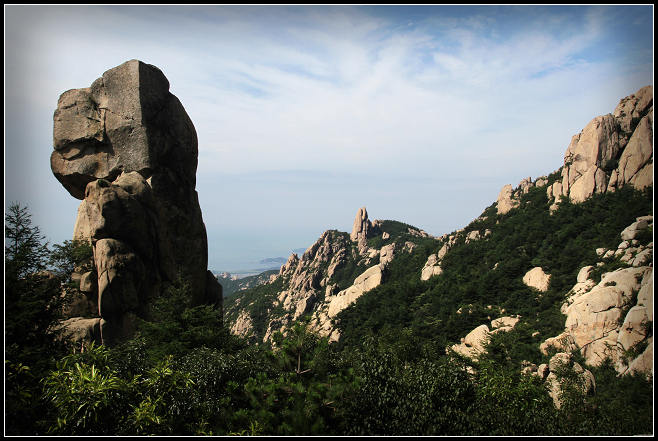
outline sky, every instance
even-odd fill
[[[288,257],[293,250],[310,246],[328,229],[350,232],[358,209],[365,206],[370,219],[398,220],[438,236],[465,227],[493,203],[504,185],[552,173],[561,167],[569,141],[597,116],[612,113],[621,99],[653,83],[653,5],[593,6],[57,6],[5,5],[5,151],[5,212],[12,201],[28,207],[33,222],[54,245],[72,238],[79,203],[53,177],[49,161],[53,146],[53,115],[59,95],[67,90],[88,87],[106,71],[134,58],[160,68],[195,125],[199,143],[197,190],[208,237],[210,270],[238,270],[246,263],[272,257]]]

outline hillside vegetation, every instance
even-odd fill
[[[442,248],[443,241],[429,241],[412,253],[398,257],[391,262],[388,276],[383,284],[366,293],[352,305],[338,314],[337,325],[341,332],[340,345],[349,345],[359,340],[370,330],[376,331],[388,324],[396,329],[410,328],[419,337],[443,347],[458,342],[471,329],[504,315],[521,315],[529,331],[540,332],[532,339],[537,342],[563,331],[565,316],[559,312],[568,290],[576,283],[576,277],[581,267],[595,264],[602,259],[594,252],[598,248],[616,249],[619,242],[619,233],[639,217],[653,212],[651,189],[640,193],[629,187],[613,193],[597,195],[580,204],[565,202],[559,210],[549,215],[549,204],[544,188],[534,188],[521,198],[521,207],[499,215],[492,206],[464,229],[460,240],[442,260],[443,273],[426,281],[420,281],[420,274],[428,256]],[[521,280],[532,267],[541,267],[551,275],[549,290],[539,295]],[[483,233],[487,228],[492,232],[486,239],[464,243],[463,239],[469,232],[478,230]],[[596,269],[598,275],[625,265],[615,259]],[[652,241],[652,237],[645,235],[643,241],[645,245]]]

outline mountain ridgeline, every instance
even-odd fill
[[[277,274],[264,284],[226,297],[224,305],[226,323],[234,334],[247,337],[252,344],[270,343],[275,331],[289,332],[293,325],[307,318],[317,331],[340,347],[356,345],[372,332],[409,330],[417,337],[445,351],[447,347],[473,357],[483,340],[473,341],[473,332],[478,328],[485,342],[503,338],[514,341],[512,352],[536,368],[546,356],[560,352],[577,351],[593,366],[610,356],[618,372],[653,371],[653,305],[653,87],[648,86],[621,100],[614,113],[595,118],[569,142],[562,168],[538,179],[524,178],[517,187],[504,186],[495,202],[464,228],[436,238],[414,226],[391,220],[370,221],[365,207],[358,210],[351,233],[328,230],[300,256],[292,254]]]

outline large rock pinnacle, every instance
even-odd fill
[[[207,237],[195,187],[198,150],[198,143],[195,128],[179,100],[169,92],[169,81],[157,67],[135,60],[131,60],[106,72],[87,88],[66,91],[60,96],[54,116],[54,149],[51,155],[51,169],[58,180],[73,197],[81,200],[73,238],[87,240],[94,246],[94,273],[81,276],[96,278],[98,283],[86,284],[94,315],[101,318],[102,342],[108,344],[130,337],[131,331],[125,314],[131,311],[142,317],[148,318],[147,301],[160,294],[164,283],[172,280],[180,274],[190,287],[192,305],[210,303],[221,306],[221,286],[217,287],[216,279],[207,275]]]

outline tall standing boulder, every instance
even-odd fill
[[[354,221],[352,230],[350,237],[352,241],[357,242],[360,255],[365,255],[367,249],[367,241],[374,236],[374,229],[373,224],[369,221],[366,207],[361,207],[358,211]]]
[[[190,288],[192,306],[209,302],[217,305],[218,282],[207,274],[207,236],[195,188],[198,151],[197,135],[193,124],[179,100],[169,92],[169,81],[157,67],[135,60],[131,60],[106,72],[87,88],[66,91],[60,96],[54,116],[54,149],[51,155],[51,168],[55,177],[73,197],[81,200],[73,238],[89,241],[94,247],[95,274],[98,280],[88,295],[95,298],[101,319],[111,322],[100,329],[129,329],[123,316],[130,311],[148,319],[148,312],[145,306],[149,299],[161,293],[163,284],[181,275]],[[107,331],[102,340],[105,345],[128,336]]]

